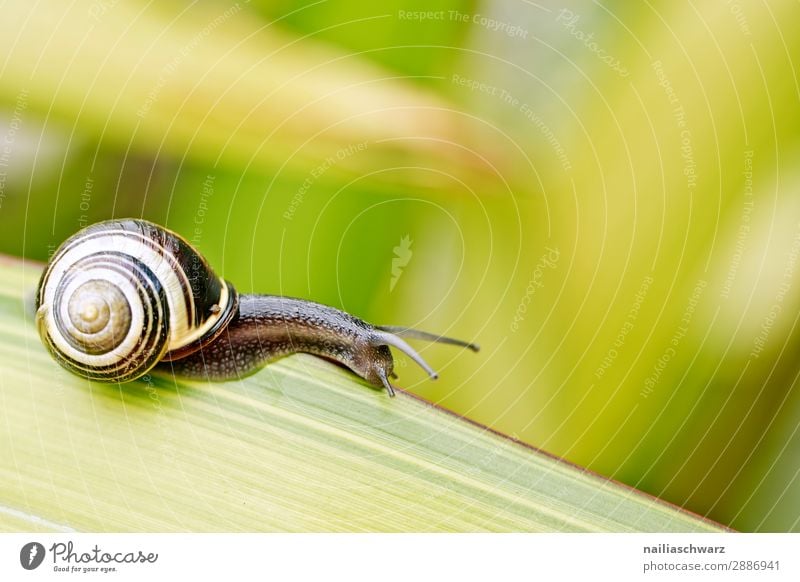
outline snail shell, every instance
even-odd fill
[[[232,285],[215,275],[203,258],[179,235],[148,222],[140,220],[116,220],[92,225],[65,241],[53,256],[42,276],[36,297],[36,322],[44,344],[61,364],[75,373],[95,380],[124,382],[140,377],[160,361],[183,357],[214,340],[236,313],[238,297]]]

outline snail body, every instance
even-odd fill
[[[239,295],[232,284],[216,275],[202,256],[182,237],[149,221],[127,219],[107,221],[91,225],[65,241],[52,257],[42,275],[35,298],[37,328],[44,344],[60,364],[76,374],[98,381],[123,382],[134,380],[155,368],[186,378],[229,380],[249,375],[275,359],[300,351],[331,359],[345,366],[375,386],[384,386],[391,396],[395,391],[387,378],[395,377],[389,345],[405,352],[433,378],[437,375],[400,335],[479,349],[474,344],[406,328],[373,326],[341,310],[306,300],[270,295]]]

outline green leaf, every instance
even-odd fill
[[[171,6],[122,0],[112,2],[43,0],[34,4],[18,3],[5,7],[0,24],[0,54],[4,54],[0,97],[47,118],[62,121],[66,127],[128,151],[170,156],[240,170],[253,166],[296,171],[303,177],[327,161],[332,174],[354,172],[359,176],[402,160],[407,165],[427,164],[438,171],[422,178],[395,172],[385,180],[412,182],[417,188],[450,185],[449,172],[471,181],[493,172],[466,149],[501,164],[503,157],[487,147],[485,137],[464,134],[465,118],[452,111],[451,103],[392,72],[328,45],[282,31],[282,21],[263,23],[247,4],[215,5],[205,2]]]
[[[205,531],[721,531],[723,527],[504,437],[403,392],[393,399],[340,368],[310,356],[293,356],[271,365],[247,380],[215,384],[154,377],[124,385],[94,384],[63,371],[43,349],[25,303],[39,276],[40,265],[0,258],[0,480],[0,530]]]

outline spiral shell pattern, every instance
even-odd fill
[[[42,276],[37,295],[37,325],[44,344],[64,367],[78,374],[95,380],[121,382],[132,380],[146,373],[159,361],[191,353],[218,334],[232,317],[237,305],[236,294],[232,287],[213,273],[203,258],[181,237],[152,223],[139,220],[122,220],[95,224],[68,239],[56,252]]]

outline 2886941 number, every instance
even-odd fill
[[[774,570],[779,570],[779,566],[780,562],[776,560],[767,561],[767,560],[740,560],[736,561],[731,561],[731,571],[751,571]]]

